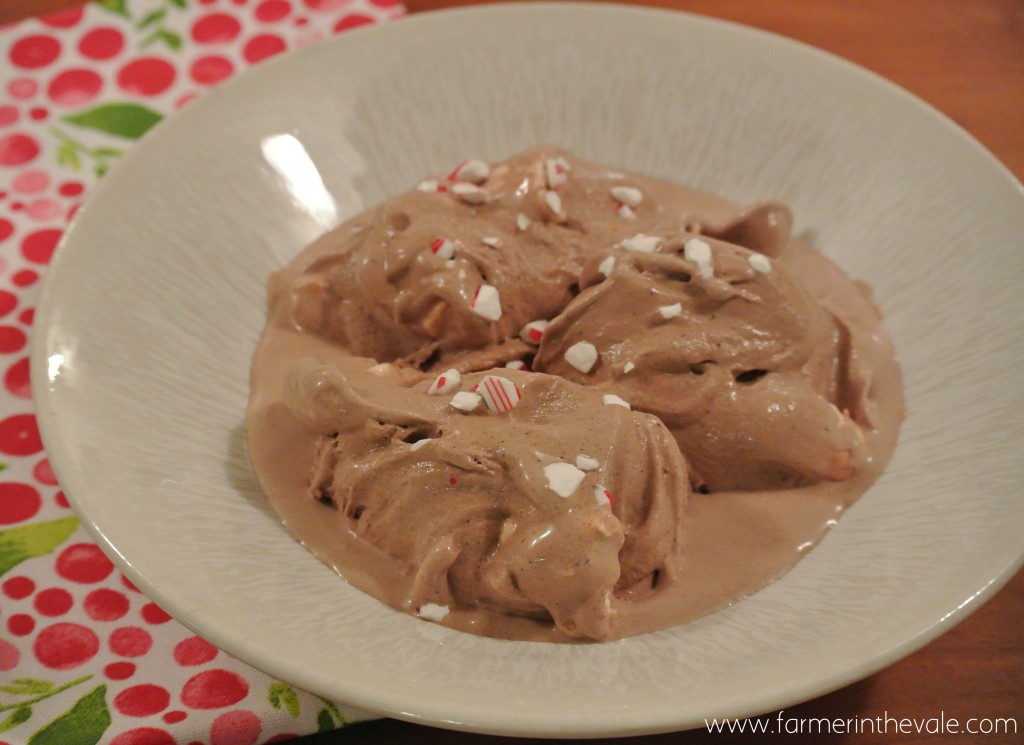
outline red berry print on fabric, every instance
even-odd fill
[[[34,137],[21,133],[16,133],[0,138],[0,166],[17,166],[25,164],[37,157],[40,151],[40,145]]]
[[[57,481],[47,458],[43,458],[33,469],[33,475],[36,480],[42,484],[50,486],[57,486]]]
[[[254,745],[258,742],[262,729],[260,721],[254,712],[244,710],[224,712],[215,719],[210,731],[210,745]]]
[[[116,662],[107,665],[104,669],[104,673],[107,678],[111,680],[124,680],[131,677],[136,671],[136,667],[134,663],[128,662]]]
[[[112,632],[108,641],[111,651],[120,656],[129,657],[139,657],[145,655],[150,649],[153,643],[152,636],[144,629],[137,627],[121,627]]]
[[[171,620],[171,616],[161,609],[154,603],[148,603],[142,608],[141,613],[143,619],[148,623],[156,625],[165,623]]]
[[[243,56],[248,62],[253,64],[273,55],[277,54],[285,50],[286,46],[284,41],[280,36],[272,34],[261,34],[255,36],[246,43],[243,49]]]
[[[29,261],[40,264],[48,264],[55,250],[63,231],[56,229],[42,229],[29,234],[22,240],[21,247],[22,255]]]
[[[51,100],[63,106],[72,107],[80,106],[90,101],[98,95],[103,86],[103,79],[95,71],[79,68],[64,71],[57,75],[50,83],[47,88],[47,94]]]
[[[190,68],[190,76],[195,82],[205,85],[212,85],[230,76],[234,71],[234,64],[227,58],[220,55],[206,55],[195,59]]]
[[[173,653],[174,658],[181,666],[193,666],[203,664],[212,660],[217,656],[218,652],[217,648],[199,637],[193,636],[178,643],[175,647]]]
[[[125,40],[123,34],[115,28],[107,27],[98,27],[85,34],[79,42],[79,50],[82,55],[90,59],[99,61],[111,59],[121,52],[125,45]]]
[[[18,666],[21,656],[20,651],[12,644],[0,638],[0,672],[6,672],[14,669]]]
[[[110,741],[110,745],[178,745],[177,740],[169,733],[162,729],[147,727],[142,727],[129,730],[117,735],[114,739]]]
[[[25,69],[36,69],[44,67],[55,61],[60,55],[62,47],[60,41],[52,35],[46,34],[31,34],[17,40],[11,47],[9,53],[9,59],[17,67]]]
[[[31,595],[36,590],[36,583],[30,578],[22,576],[17,576],[4,581],[0,588],[7,597],[14,600],[21,600]]]
[[[42,451],[42,444],[35,416],[31,414],[18,414],[0,421],[0,452],[9,455],[29,455]]]
[[[0,218],[0,241],[4,241],[13,234],[13,224],[7,219]]]
[[[170,702],[170,695],[165,688],[151,684],[140,684],[123,690],[114,697],[114,705],[115,709],[126,716],[141,717],[154,715],[165,710]]]
[[[94,657],[99,649],[99,639],[93,631],[81,625],[73,623],[56,623],[41,630],[34,641],[33,650],[36,659],[45,667],[56,670],[65,670],[80,666]]]
[[[0,326],[0,353],[7,354],[21,350],[27,345],[27,337],[25,333],[18,328],[13,326]]]
[[[35,621],[30,615],[24,614],[14,614],[7,619],[7,628],[10,633],[15,636],[26,636],[32,633],[35,628]]]
[[[121,592],[106,588],[101,588],[91,591],[85,598],[83,605],[88,616],[92,619],[98,621],[111,621],[118,620],[126,615],[130,606],[128,598]]]
[[[70,593],[62,588],[48,588],[37,593],[33,600],[33,605],[37,612],[44,616],[51,617],[55,617],[63,615],[69,611],[72,607],[74,602]]]
[[[255,14],[256,19],[265,23],[272,23],[280,20],[288,15],[291,11],[291,4],[286,0],[264,0],[256,7]]]
[[[29,485],[18,483],[0,483],[0,525],[13,525],[27,520],[35,516],[41,507],[42,501],[38,491]]]
[[[223,708],[236,704],[248,695],[248,683],[236,673],[221,668],[202,672],[189,679],[185,684],[181,693],[181,699],[190,709],[210,709]]]
[[[102,581],[113,571],[114,567],[110,561],[95,544],[78,543],[65,548],[59,555],[56,562],[57,574],[70,581],[82,584],[96,583]]]
[[[31,387],[30,380],[29,359],[26,357],[12,364],[6,372],[4,378],[4,383],[5,387],[9,393],[17,397],[25,399],[31,399]]]
[[[55,12],[41,18],[40,20],[47,25],[56,28],[67,28],[72,27],[80,22],[84,14],[84,8],[71,8],[69,9]]]
[[[241,24],[236,18],[225,13],[211,13],[200,18],[192,25],[191,34],[194,41],[201,44],[223,44],[231,41],[237,37],[241,31]]]
[[[124,91],[128,93],[143,96],[155,96],[167,90],[175,80],[176,72],[175,67],[165,60],[157,57],[142,57],[129,62],[118,71],[117,78],[117,84]]]
[[[368,16],[360,14],[352,14],[346,16],[334,25],[333,30],[338,32],[357,27],[372,23],[373,19]]]

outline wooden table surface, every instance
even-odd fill
[[[735,21],[788,36],[838,54],[901,85],[945,113],[992,151],[1019,179],[1024,180],[1024,0],[730,0],[647,0],[646,4],[674,8]],[[1022,571],[986,604],[951,631],[909,657],[864,680],[784,712],[794,720],[821,717],[833,719],[889,717],[919,719],[956,717],[963,724],[968,718],[1011,718],[1016,729],[1007,734],[975,735],[931,734],[896,735],[891,724],[888,734],[844,736],[859,743],[907,743],[980,742],[988,744],[1024,742],[1024,575]],[[412,741],[425,745],[534,742],[437,730],[392,720],[383,720],[299,740],[305,745],[390,743]],[[780,735],[729,735],[694,731],[607,742],[652,743],[779,743]],[[80,3],[82,0],[0,0],[0,23]],[[411,13],[469,4],[475,0],[405,0]],[[842,742],[844,735],[801,737],[801,741]]]

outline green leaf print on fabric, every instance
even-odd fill
[[[101,741],[105,732],[112,722],[105,698],[107,685],[100,685],[85,695],[66,712],[33,734],[28,741],[28,745],[95,745]]]
[[[103,8],[109,11],[127,18],[130,17],[127,7],[127,0],[98,0],[98,5]]]
[[[269,685],[268,694],[268,701],[274,708],[280,710],[283,706],[294,719],[300,717],[300,703],[297,695],[293,689],[288,685],[279,681],[275,681]]]
[[[32,709],[28,706],[19,706],[0,722],[0,733],[5,732],[27,721],[32,716]]]
[[[48,554],[72,535],[78,525],[78,519],[74,516],[7,529],[0,532],[0,577],[23,561]]]
[[[64,121],[82,127],[129,139],[137,139],[162,119],[162,115],[144,106],[133,103],[105,103],[62,118]]]

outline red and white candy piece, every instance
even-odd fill
[[[413,442],[410,446],[410,450],[414,452],[425,446],[427,443],[431,442],[434,438],[424,438]]]
[[[590,342],[582,341],[574,344],[568,348],[564,354],[564,359],[574,368],[585,374],[590,372],[593,368],[598,358],[598,353],[596,347]]]
[[[476,290],[469,306],[472,312],[486,320],[493,321],[499,320],[502,314],[499,292],[493,285],[481,284]]]
[[[461,376],[457,369],[452,368],[438,375],[432,382],[428,388],[427,393],[430,395],[437,395],[445,393],[457,387],[461,381]]]
[[[544,467],[544,474],[548,482],[548,487],[561,497],[568,498],[577,490],[585,477],[585,473],[573,465],[559,460]]]
[[[457,182],[451,187],[451,191],[464,203],[472,206],[476,206],[486,204],[489,200],[489,195],[485,190],[474,184],[467,182]]]
[[[464,391],[460,391],[453,396],[449,403],[452,407],[465,412],[470,412],[476,409],[480,403],[482,399],[481,395],[474,392]]]
[[[700,272],[702,278],[707,279],[713,277],[713,272],[711,248],[708,243],[698,238],[691,238],[684,243],[684,258],[689,261],[696,263]]]
[[[633,361],[627,361],[623,367],[623,373],[628,373],[632,371],[636,366]]]
[[[618,207],[617,212],[620,218],[627,219],[636,219],[636,214],[634,210],[627,205],[623,204]]]
[[[665,319],[670,319],[682,315],[682,308],[681,303],[677,303],[661,306],[658,307],[658,312],[661,317]]]
[[[528,323],[523,326],[519,333],[520,338],[524,341],[530,344],[538,345],[542,342],[543,335],[550,321],[545,320],[536,320]]]
[[[611,195],[619,204],[630,207],[635,207],[641,204],[643,200],[643,194],[640,189],[634,187],[624,186],[615,186],[610,189]]]
[[[470,183],[478,185],[484,183],[490,174],[490,168],[486,163],[480,160],[472,159],[464,161],[451,172],[448,177],[449,181]]]
[[[588,456],[580,454],[576,457],[575,461],[576,467],[583,471],[590,471],[597,470],[600,465],[599,461]]]
[[[426,603],[419,608],[417,612],[418,617],[435,622],[440,622],[449,614],[449,607],[432,603]]]
[[[504,377],[488,375],[481,380],[478,386],[478,392],[482,397],[489,410],[494,413],[504,413],[514,408],[521,398],[521,394],[517,386],[510,380]]]
[[[505,368],[513,370],[528,371],[529,367],[525,361],[521,360],[512,360],[505,363]]]
[[[601,485],[596,485],[593,490],[593,496],[596,503],[600,506],[612,507],[614,501],[612,493],[608,489]]]
[[[455,241],[441,237],[437,237],[432,241],[430,246],[432,253],[446,260],[451,259],[454,255],[457,245]]]
[[[417,186],[417,190],[425,192],[447,192],[447,187],[441,184],[437,180],[429,179],[423,181]]]
[[[663,242],[662,238],[641,233],[639,233],[622,241],[621,246],[628,251],[646,253],[654,252]]]
[[[770,259],[763,254],[755,252],[748,255],[748,263],[757,272],[766,274],[772,272],[772,267]]]
[[[615,268],[616,261],[614,256],[609,255],[604,259],[601,262],[598,266],[598,271],[607,278],[611,275]]]
[[[614,394],[604,394],[601,399],[605,405],[614,405],[621,406],[631,411],[631,405],[626,401],[620,397]]]
[[[568,172],[570,168],[568,161],[562,157],[553,158],[545,160],[544,167],[545,180],[548,188],[553,190],[558,189],[565,185],[568,179]]]
[[[560,195],[556,192],[552,190],[548,190],[543,193],[544,201],[548,209],[554,218],[559,220],[564,219],[565,215]]]
[[[530,219],[523,213],[518,213],[516,217],[516,226],[519,231],[526,231],[529,227],[531,223]]]
[[[481,237],[481,243],[488,246],[492,248],[500,248],[502,244],[501,238],[491,236]]]

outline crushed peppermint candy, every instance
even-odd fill
[[[570,167],[568,161],[562,157],[547,159],[544,164],[545,181],[549,189],[559,189],[567,183]]]
[[[526,215],[522,213],[518,213],[516,217],[516,226],[519,231],[524,231],[528,229],[531,223],[530,219]]]
[[[482,400],[482,397],[478,393],[466,391],[460,391],[453,396],[449,403],[453,407],[461,411],[468,412],[475,410]]]
[[[430,246],[432,253],[446,260],[452,259],[454,255],[457,245],[455,241],[440,237],[436,237],[431,243]]]
[[[616,261],[614,256],[609,255],[604,259],[601,262],[598,267],[598,271],[607,278],[611,275],[615,268]]]
[[[483,244],[493,248],[500,248],[502,244],[502,241],[499,237],[488,236],[480,238]]]
[[[559,461],[545,466],[543,470],[550,489],[563,498],[568,498],[577,490],[585,477],[585,472],[569,463]]]
[[[418,617],[435,622],[440,622],[449,614],[449,607],[432,603],[426,603],[420,607],[417,613]]]
[[[531,344],[538,345],[541,343],[544,333],[550,322],[546,320],[536,320],[525,324],[519,333],[520,338],[524,341]]]
[[[613,198],[619,203],[625,206],[632,207],[638,206],[643,201],[643,194],[639,188],[624,186],[611,187],[610,192]]]
[[[521,360],[511,360],[505,363],[504,367],[508,369],[523,371],[528,371],[529,367],[525,361]]]
[[[660,246],[663,241],[661,237],[647,235],[642,233],[638,233],[631,237],[624,240],[620,245],[628,251],[646,253],[654,252]]]
[[[438,375],[430,385],[427,391],[428,395],[438,395],[449,391],[457,387],[461,381],[461,376],[457,369],[452,368]]]
[[[564,214],[563,211],[562,201],[560,195],[554,191],[548,190],[543,193],[544,201],[548,208],[555,217],[560,217]]]
[[[620,218],[627,219],[636,219],[636,214],[634,210],[627,205],[623,204],[618,207],[617,212]]]
[[[486,375],[478,385],[478,390],[489,410],[494,413],[502,413],[507,412],[514,408],[521,398],[521,394],[517,386],[509,379],[498,376]]]
[[[582,341],[574,344],[568,348],[564,354],[564,359],[572,366],[576,369],[585,374],[590,372],[593,368],[598,358],[598,353],[596,347],[590,342]]]
[[[584,471],[590,471],[598,469],[600,465],[599,461],[583,454],[576,456],[575,463],[577,468]]]
[[[486,163],[480,160],[472,159],[463,161],[460,165],[456,167],[448,177],[449,181],[470,183],[478,185],[484,183],[490,174],[490,168]]]
[[[440,184],[437,180],[430,179],[422,181],[416,188],[420,191],[429,192],[447,191],[447,188]]]
[[[593,492],[594,500],[598,505],[611,507],[614,501],[612,494],[608,489],[601,485],[594,486]]]
[[[617,405],[625,408],[631,410],[631,405],[626,401],[620,397],[614,394],[604,394],[601,399],[605,405]]]
[[[489,195],[485,190],[474,184],[467,182],[457,182],[451,187],[451,191],[463,202],[469,205],[476,206],[486,204],[489,200]]]
[[[471,301],[469,306],[472,312],[486,320],[493,321],[499,320],[502,314],[498,289],[493,286],[487,284],[483,284],[478,286]]]
[[[628,373],[632,371],[636,366],[633,361],[627,361],[623,367],[623,373]]]
[[[436,438],[424,438],[413,442],[410,446],[410,450],[414,452],[418,450]]]
[[[670,319],[682,315],[682,308],[681,303],[678,302],[670,305],[658,306],[658,312],[663,319]]]
[[[763,254],[754,252],[748,256],[748,263],[757,272],[766,274],[772,272],[772,267],[770,259]]]
[[[698,238],[691,238],[684,243],[684,258],[697,264],[699,270],[702,278],[707,279],[713,276],[712,257],[710,244]]]

